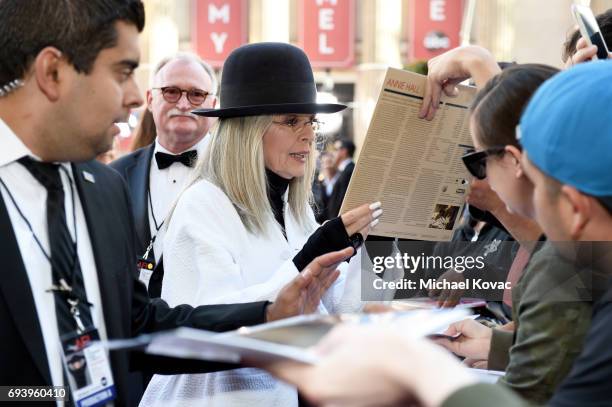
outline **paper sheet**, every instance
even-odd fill
[[[469,132],[469,106],[475,94],[475,88],[459,86],[460,92],[457,98],[442,97],[441,105],[433,121],[418,118],[425,87],[426,77],[412,72],[389,68],[354,172],[341,209],[341,214],[364,203],[381,201],[384,212],[380,222],[375,231],[375,235],[434,241],[449,241],[457,225],[463,206],[468,187],[468,174],[460,157],[473,148]]]
[[[397,330],[398,334],[412,338],[423,337],[445,328],[452,323],[465,318],[470,313],[464,309],[430,310],[375,314],[351,314],[338,316],[322,315],[307,315],[224,333],[216,333],[190,328],[182,328],[127,340],[119,340],[102,342],[109,350],[127,349],[145,345],[147,353],[173,357],[237,363],[245,359],[252,361],[260,360],[267,361],[282,359],[312,364],[317,362],[318,358],[312,348],[332,329],[340,324],[369,324],[390,327]]]

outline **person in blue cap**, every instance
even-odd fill
[[[544,242],[545,237],[535,221],[532,201],[533,185],[520,166],[522,148],[515,136],[515,129],[527,104],[539,86],[558,72],[556,68],[535,64],[515,64],[494,76],[494,71],[499,70],[488,52],[477,47],[466,47],[453,50],[429,62],[428,84],[433,89],[445,83],[472,77],[482,83],[484,78],[493,76],[480,90],[470,106],[470,130],[476,151],[461,157],[475,179],[485,181],[490,187],[489,203],[480,209],[491,209],[494,198],[501,202],[491,213],[499,218],[521,245],[517,254],[509,253],[512,267],[497,259],[495,266],[503,269],[511,286],[505,290],[504,303],[511,309],[512,323],[507,326],[490,328],[477,321],[469,319],[452,324],[444,334],[460,338],[452,340],[441,339],[436,342],[466,360],[462,362],[468,366],[506,372],[497,381],[534,403],[545,403],[551,398],[554,391],[567,375],[580,351],[589,326],[592,309],[590,293],[575,289],[583,286],[582,276],[590,273],[589,268],[577,269],[575,262],[558,256],[557,248],[550,242]]]
[[[562,248],[567,241],[581,242],[574,249],[588,242],[594,254],[592,266],[601,273],[612,270],[612,251],[609,243],[612,239],[612,171],[609,155],[612,150],[612,124],[608,112],[612,104],[612,61],[585,64],[556,75],[539,88],[523,114],[517,131],[525,154],[521,164],[536,188],[533,198],[538,222],[550,238]],[[279,377],[298,386],[309,398],[322,405],[393,405],[408,400],[427,406],[461,407],[466,406],[491,406],[506,407],[523,406],[528,404],[515,394],[499,385],[482,383],[453,357],[428,341],[408,339],[391,330],[365,327],[340,327],[325,338],[318,348],[323,358],[315,367],[292,363],[272,363],[264,367]],[[549,406],[597,406],[612,405],[612,300],[612,287],[608,287],[606,293],[596,304],[591,325],[582,350],[569,375],[556,391]]]

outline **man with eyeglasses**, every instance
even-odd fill
[[[150,145],[136,151],[111,164],[113,168],[120,172],[128,184],[136,220],[138,260],[141,281],[147,285],[151,297],[160,297],[163,277],[163,266],[161,266],[163,231],[163,223],[172,204],[179,195],[193,168],[198,156],[202,155],[206,142],[206,136],[215,119],[195,115],[190,112],[198,108],[214,108],[216,104],[217,81],[211,67],[195,55],[181,53],[163,60],[157,66],[154,72],[153,87],[147,91],[147,107],[152,113],[157,132],[157,139]]]

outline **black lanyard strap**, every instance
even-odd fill
[[[145,250],[145,252],[142,257],[146,260],[150,259],[149,258],[149,254],[152,249],[158,233],[165,221],[165,218],[158,226],[153,207],[150,189],[150,186],[147,186],[147,191],[149,207],[156,231],[151,238],[149,243]]]
[[[0,183],[7,193],[8,196],[20,216],[27,226],[30,232],[41,251],[50,263],[51,261],[51,257],[44,248],[40,240],[34,231],[29,221],[17,203],[13,195],[0,176]],[[78,258],[77,249],[77,244],[78,240],[77,235],[76,210],[75,201],[75,196],[73,184],[68,172],[62,165],[60,168],[66,175],[68,179],[71,193],[73,224],[75,240],[73,242],[75,254]]]
[[[157,234],[163,225],[165,221],[165,218],[158,226],[157,222],[152,204],[152,200],[151,196],[150,187],[147,188],[149,206],[156,231],[156,233],[154,237],[153,235],[152,241],[154,241]]]
[[[69,278],[70,282],[70,286],[74,286],[76,278],[76,268],[79,267],[78,248],[77,243],[78,241],[76,215],[75,192],[71,177],[66,169],[60,165],[60,170],[64,172],[68,179],[71,193],[72,212],[74,232],[75,239],[72,243],[74,252],[72,262],[73,266]],[[52,267],[51,256],[43,246],[40,239],[34,231],[30,221],[25,215],[19,205],[18,205],[14,196],[2,178],[0,176],[0,184],[6,192],[11,202],[26,225],[40,250]],[[72,297],[78,299],[81,303],[92,306],[87,300],[85,293],[84,286],[81,294],[65,288],[66,281],[62,282],[60,277],[59,281],[54,281],[53,286],[48,290],[61,295],[65,298]]]

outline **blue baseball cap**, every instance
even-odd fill
[[[517,132],[517,136],[530,161],[544,173],[560,182],[574,187],[584,193],[596,197],[604,205],[612,211],[612,61],[597,61],[582,64],[556,75],[544,83],[535,93],[522,115]]]

